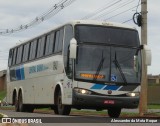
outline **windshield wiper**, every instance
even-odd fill
[[[103,65],[103,63],[105,59],[103,56],[103,50],[102,52],[102,58],[100,62],[96,71],[96,73],[93,79],[93,82],[97,80],[99,73]]]
[[[128,84],[126,78],[124,74],[118,61],[117,58],[116,51],[115,53],[115,57],[114,61],[113,61],[115,65],[118,69],[122,77],[122,78],[126,85]]]

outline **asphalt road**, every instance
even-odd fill
[[[112,120],[108,117],[88,116],[75,115],[69,116],[64,116],[56,115],[53,113],[43,114],[45,113],[30,113],[16,112],[13,110],[0,110],[0,114],[1,113],[8,115],[10,117],[16,117],[24,119],[24,117],[32,118],[37,119],[43,119],[41,120],[42,122],[46,121],[53,122],[53,123],[34,124],[29,124],[29,126],[98,126],[96,125],[101,126],[133,126],[133,125],[138,126],[159,126],[160,124],[160,123],[127,123],[110,123],[110,120]],[[123,118],[122,120],[127,120]],[[47,120],[48,118],[48,121]],[[1,126],[1,123],[0,125]]]

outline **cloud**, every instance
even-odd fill
[[[71,20],[77,19],[81,19],[81,18],[110,3],[114,1],[112,0],[76,0],[76,2],[75,2],[69,6],[70,7],[65,8],[56,15],[50,19],[40,24],[22,32],[18,32],[14,34],[4,36],[0,36],[1,45],[0,47],[0,51],[3,50],[7,50],[18,42],[26,40],[43,33],[48,30],[53,28],[60,24],[65,23]],[[15,28],[21,26],[19,25],[25,24],[36,18],[38,16],[45,12],[50,8],[56,3],[60,1],[61,0],[28,0],[24,1],[20,0],[0,0],[0,23],[1,29],[10,28]],[[154,0],[154,2],[150,0],[148,0],[148,43],[152,50],[153,63],[151,67],[149,67],[149,73],[158,74],[160,73],[159,65],[158,63],[160,60],[160,55],[159,51],[160,43],[160,38],[159,31],[160,27],[159,23],[160,21],[159,10],[160,0]],[[109,20],[109,21],[120,22],[120,23],[129,19],[131,19],[135,11],[135,9],[133,9],[123,14]],[[102,19],[104,19],[117,14],[128,8],[130,8],[135,5],[137,5],[139,0],[135,0],[135,2],[112,13],[101,18]],[[0,69],[5,69],[7,66],[7,59],[5,62],[4,60],[0,60]],[[136,27],[140,32],[140,28],[135,25],[132,21],[125,23]],[[6,56],[0,55],[0,58],[6,58]],[[114,8],[107,8],[109,9],[105,11],[108,11]],[[140,6],[138,10],[139,12],[140,10]]]

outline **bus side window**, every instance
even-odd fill
[[[23,47],[23,45],[19,46],[21,47],[18,47],[17,57],[16,60],[16,64],[17,64],[21,63],[22,59]]]
[[[46,36],[44,36],[42,37],[41,50],[40,57],[44,56],[46,43]]]
[[[10,50],[9,54],[8,65],[9,66],[13,65],[12,64],[13,54],[13,50],[14,49]]]
[[[28,44],[24,45],[23,57],[22,62],[24,62],[28,61],[29,51],[30,43],[26,43]]]
[[[59,41],[58,48],[58,52],[61,52],[63,47],[63,43],[64,33],[64,29],[61,29],[60,32]]]
[[[37,52],[37,56],[35,57],[39,58],[40,56],[41,51],[40,53],[41,49],[42,38],[39,38],[38,40],[37,47],[38,45]]]
[[[45,55],[49,55],[53,53],[54,46],[54,42],[55,34],[53,31],[51,34],[47,35],[46,40],[46,46],[45,51]]]
[[[15,63],[17,55],[17,48],[14,48],[13,58],[12,63],[12,65],[15,65]]]
[[[62,52],[63,44],[63,40],[64,36],[63,38],[64,34],[64,28],[61,29],[56,32],[56,39],[55,44],[55,48],[54,52],[57,53],[58,52]]]
[[[59,41],[60,31],[58,31],[60,30],[56,31],[56,37],[55,42],[54,53],[57,53],[58,51],[58,47]]]
[[[37,40],[33,40],[35,41],[31,42],[31,46],[30,53],[29,60],[31,60],[35,59],[37,50]]]
[[[45,43],[45,39],[46,37],[45,36],[43,37],[38,40],[38,44],[37,57],[38,58],[42,57],[44,55]]]
[[[73,37],[73,27],[71,25],[67,25],[65,28],[65,33],[64,37],[65,35],[64,40],[64,51],[63,49],[64,62],[65,70],[68,77],[71,78],[72,74],[71,72],[72,70],[72,62],[70,58],[69,60],[69,47],[70,41]]]

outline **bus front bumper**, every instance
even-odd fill
[[[139,97],[131,97],[123,96],[117,97],[119,96],[113,96],[91,95],[81,94],[74,91],[73,92],[73,106],[76,108],[83,109],[87,108],[85,109],[97,109],[99,108],[104,109],[117,107],[120,108],[137,108],[139,103]]]

